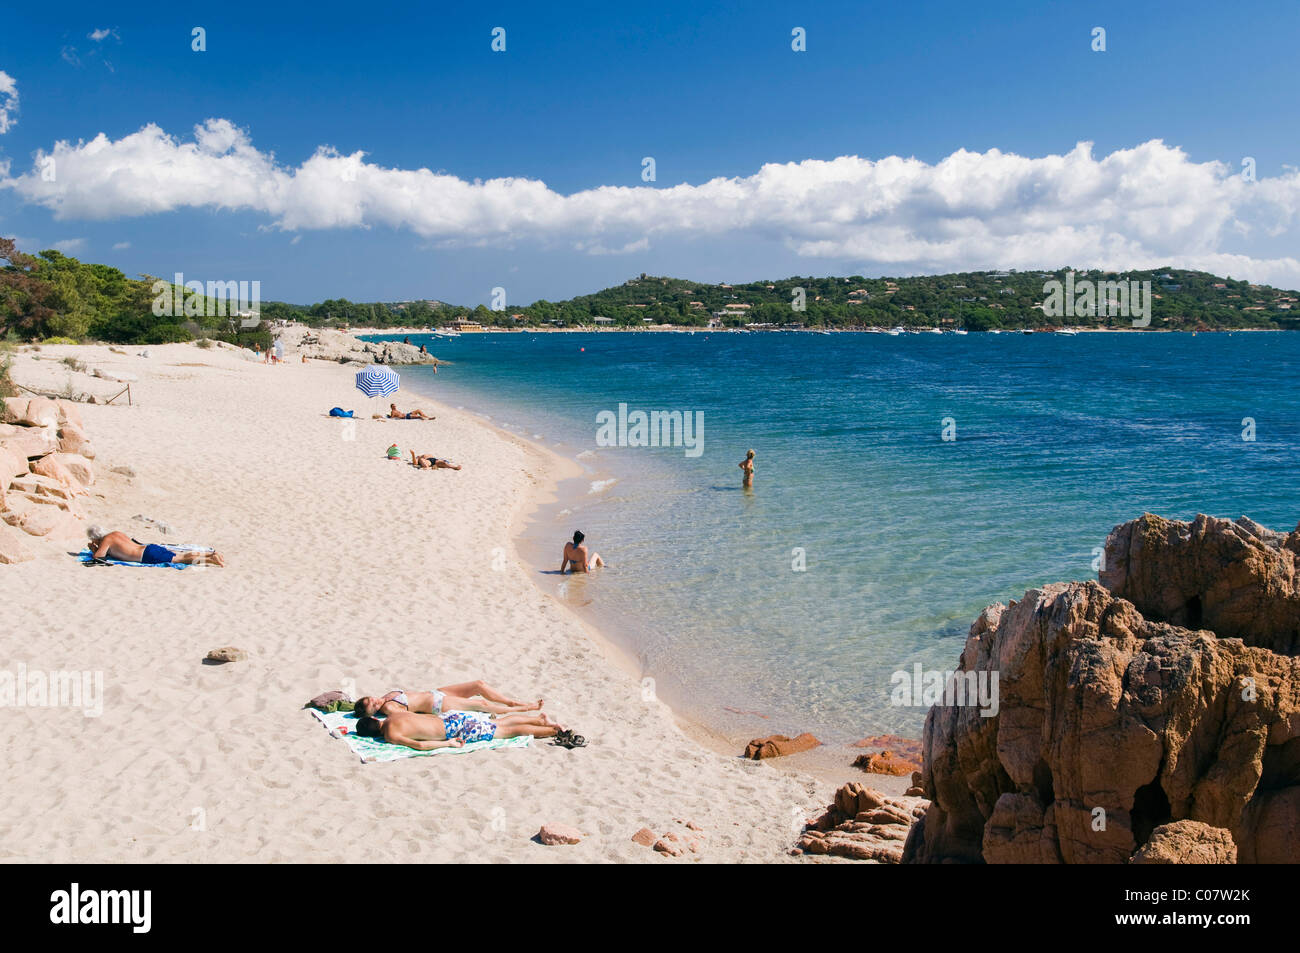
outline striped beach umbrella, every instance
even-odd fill
[[[369,397],[384,396],[392,394],[399,389],[400,383],[399,374],[385,366],[372,366],[356,374],[356,388]]]

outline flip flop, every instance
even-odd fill
[[[587,741],[584,737],[575,733],[570,729],[561,729],[554,737],[553,744],[570,749],[587,746]]]

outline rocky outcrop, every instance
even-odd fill
[[[1111,593],[1132,603],[1144,616],[1190,629],[1207,629],[1221,638],[1240,638],[1247,644],[1294,656],[1300,652],[1300,531],[1288,533],[1273,532],[1244,517],[1234,522],[1200,515],[1189,524],[1148,514],[1115,529],[1107,540],[1100,581]]]
[[[275,335],[285,344],[286,360],[291,353],[311,359],[344,362],[374,363],[391,365],[436,364],[436,359],[431,354],[422,354],[418,346],[389,341],[369,342],[341,332],[323,329],[312,329],[300,326],[290,326],[275,330]]]
[[[933,803],[908,840],[906,862],[1121,863],[1135,857],[1228,857],[1225,831],[1239,862],[1298,862],[1300,853],[1300,659],[1274,648],[1294,645],[1300,616],[1295,599],[1296,534],[1274,534],[1245,519],[1234,523],[1202,517],[1187,524],[1147,516],[1117,528],[1108,542],[1105,587],[1096,583],[1055,584],[1027,592],[1020,603],[990,606],[972,624],[957,673],[999,673],[999,707],[990,718],[977,707],[936,705],[925,724],[922,785]],[[1231,637],[1208,628],[1221,625]]]
[[[30,548],[22,542],[22,536],[43,538],[61,546],[84,543],[83,516],[76,502],[96,480],[90,459],[94,454],[83,428],[79,409],[68,401],[37,398],[3,398],[0,407],[0,475],[0,520],[14,529],[0,536],[0,564],[18,563],[34,557]],[[68,452],[73,446],[80,452]]]
[[[808,824],[802,834],[795,851],[815,855],[826,855],[888,863],[899,863],[911,827],[924,815],[929,802],[917,797],[889,797],[855,782],[842,786],[825,813]]]

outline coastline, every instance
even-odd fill
[[[60,356],[121,370],[137,378],[134,407],[86,407],[87,428],[99,447],[97,497],[86,504],[89,519],[148,534],[133,513],[165,519],[183,536],[220,546],[229,568],[182,574],[82,567],[59,552],[2,570],[0,585],[25,622],[4,644],[11,666],[96,669],[104,674],[104,717],[54,709],[14,709],[20,731],[45,739],[36,751],[11,749],[3,757],[10,772],[34,777],[43,799],[16,796],[0,812],[6,860],[265,861],[658,861],[661,856],[629,840],[639,826],[667,829],[678,818],[690,818],[710,832],[698,860],[730,862],[786,860],[798,833],[791,817],[816,815],[834,788],[794,766],[752,762],[696,744],[700,735],[657,699],[647,701],[613,644],[539,588],[515,548],[518,527],[554,492],[562,458],[469,414],[403,391],[394,399],[432,406],[437,423],[358,420],[351,442],[323,411],[350,398],[352,368],[323,363],[261,366],[225,350],[167,344],[142,357],[95,346],[43,347],[43,370],[61,374]],[[521,696],[536,690],[552,713],[590,737],[592,746],[571,753],[539,742],[528,749],[365,766],[299,708],[311,695],[354,681],[360,693],[474,677]],[[419,473],[383,461],[381,443],[417,441],[466,465],[462,472]],[[541,823],[575,823],[588,837],[571,851],[542,851],[531,839]],[[250,660],[214,668],[200,664],[204,651],[227,643],[250,651]],[[20,384],[37,380],[29,353],[14,368]],[[489,567],[497,550],[510,554],[503,572]],[[132,466],[138,478],[112,476],[117,465]]]

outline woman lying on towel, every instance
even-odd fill
[[[136,562],[146,564],[200,564],[224,567],[224,558],[215,551],[207,552],[195,551],[175,552],[157,544],[140,544],[122,532],[107,532],[96,526],[87,528],[91,554],[96,559],[113,559],[125,562]]]
[[[411,453],[412,465],[419,469],[449,468],[456,470],[462,470],[461,465],[454,464],[444,458],[437,458],[430,454],[423,454],[417,455],[412,449]]]
[[[363,696],[354,704],[354,712],[358,717],[390,714],[396,711],[407,710],[412,712],[436,714],[446,711],[474,711],[498,715],[541,710],[545,701],[541,699],[531,704],[511,699],[489,687],[481,679],[470,682],[449,685],[426,692],[396,690],[381,696]]]
[[[401,745],[422,751],[448,747],[461,747],[470,743],[523,736],[554,737],[563,729],[542,712],[504,715],[494,719],[488,715],[466,712],[449,712],[444,715],[422,714],[399,710],[382,720],[369,716],[359,718],[356,731],[363,736],[381,738],[388,743]]]

